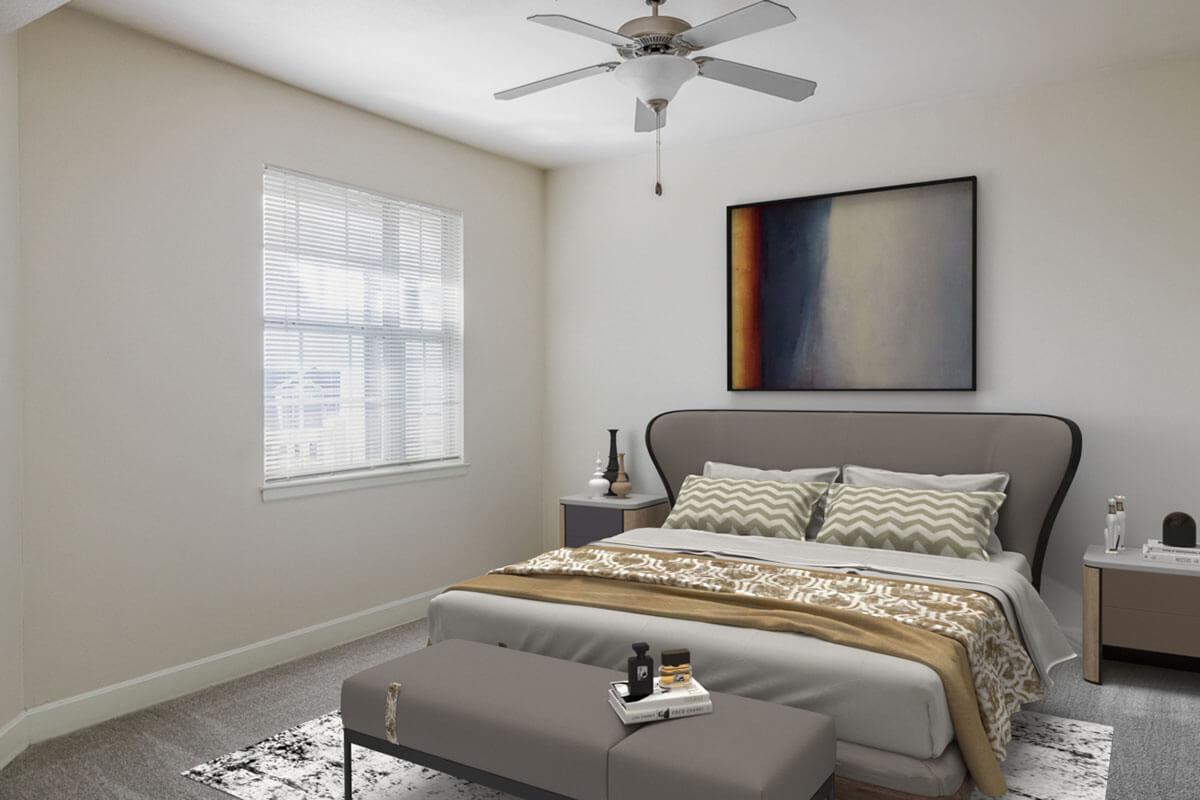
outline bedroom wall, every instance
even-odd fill
[[[652,141],[646,139],[646,156],[554,170],[547,180],[547,498],[585,488],[596,451],[606,447],[605,427],[620,426],[637,491],[661,489],[641,443],[646,422],[659,411],[685,407],[889,409],[1052,412],[1077,419],[1084,433],[1083,461],[1048,550],[1044,593],[1068,633],[1079,629],[1079,558],[1087,545],[1101,541],[1103,501],[1111,493],[1129,496],[1132,543],[1154,535],[1164,513],[1178,508],[1200,515],[1200,426],[1196,414],[1200,353],[1196,322],[1200,301],[1200,229],[1195,220],[1200,182],[1200,59],[1116,68],[1076,80],[993,96],[977,96],[854,116],[727,142],[678,148],[664,135],[664,197],[653,196]],[[979,176],[978,385],[977,393],[828,393],[732,394],[725,391],[725,208],[728,204],[971,174]],[[557,539],[557,512],[548,501],[543,521],[547,546]]]
[[[21,182],[28,319],[26,661],[28,706],[33,707],[422,593],[533,553],[539,545],[541,474],[543,172],[393,123],[66,8],[21,30]],[[468,476],[265,503],[261,501],[261,172],[264,161],[461,210],[465,219],[466,443]]]
[[[24,743],[15,724],[24,708],[22,654],[20,501],[20,314],[19,241],[17,36],[3,33],[0,37],[0,767]]]

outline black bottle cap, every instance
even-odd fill
[[[690,651],[685,648],[681,648],[662,651],[660,660],[663,667],[678,666],[690,663]]]
[[[649,649],[649,644],[644,642],[637,642],[632,645],[633,650],[638,657],[644,657]]]

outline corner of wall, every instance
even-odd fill
[[[539,395],[540,400],[541,436],[540,446],[541,486],[539,517],[541,521],[539,539],[542,550],[557,548],[557,534],[556,493],[554,483],[557,470],[553,468],[553,435],[549,432],[552,382],[549,378],[550,370],[549,333],[550,329],[551,299],[550,282],[551,278],[549,221],[551,210],[549,197],[552,169],[541,169],[541,312],[540,319],[542,351],[542,384]]]
[[[19,37],[17,32],[0,34],[0,81],[4,100],[0,112],[0,174],[6,175],[4,196],[0,198],[0,230],[6,231],[4,249],[0,254],[0,299],[5,327],[0,339],[5,349],[0,355],[0,385],[4,394],[0,398],[0,435],[5,440],[0,448],[7,462],[0,467],[0,501],[4,506],[0,511],[0,544],[0,565],[3,569],[0,585],[10,582],[13,603],[2,624],[0,651],[12,653],[11,662],[0,666],[5,679],[12,687],[0,706],[0,769],[5,766],[29,745],[26,713],[24,650],[24,595],[25,591],[23,474],[24,408],[24,313],[20,297],[23,291],[20,210],[20,82]]]

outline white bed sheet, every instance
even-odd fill
[[[450,591],[435,598],[429,608],[430,640],[460,639],[503,644],[521,650],[623,671],[632,641],[649,641],[655,658],[662,649],[689,647],[698,679],[713,691],[727,692],[821,712],[835,717],[838,739],[924,759],[938,757],[955,737],[941,681],[929,667],[907,660],[821,641],[812,637],[463,591]]]

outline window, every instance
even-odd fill
[[[275,496],[309,492],[295,487],[348,488],[338,485],[346,479],[390,480],[463,471],[462,327],[462,219],[459,213],[411,202],[269,166],[263,176],[264,363],[264,499],[276,488],[290,487]]]

